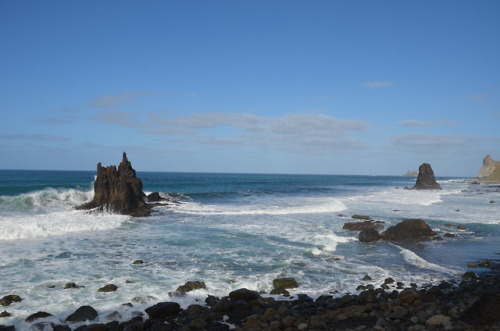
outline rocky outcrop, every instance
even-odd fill
[[[407,219],[389,228],[385,231],[381,233],[382,239],[390,241],[408,241],[419,240],[434,236],[436,234],[429,226],[424,220],[418,219]]]
[[[97,163],[97,177],[94,183],[94,196],[93,200],[76,208],[79,209],[96,209],[124,215],[139,216],[149,216],[151,211],[151,206],[146,204],[145,199],[145,195],[142,189],[142,180],[136,176],[136,173],[127,157],[124,151],[122,160],[117,169],[115,166],[102,167],[101,163]]]
[[[478,177],[479,178],[481,182],[500,182],[500,161],[496,161],[489,155],[487,155],[483,160],[483,165],[479,172]]]
[[[376,229],[369,228],[361,230],[358,236],[358,240],[361,242],[370,242],[377,241],[381,239],[381,237],[379,233]]]
[[[442,189],[440,185],[436,182],[433,170],[432,171],[431,165],[427,163],[423,163],[419,168],[419,171],[415,186],[414,185],[413,189],[422,190],[429,190]]]

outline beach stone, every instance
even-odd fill
[[[398,297],[401,301],[402,302],[407,304],[411,304],[415,301],[420,298],[420,294],[412,288],[408,288],[403,290],[399,293]]]
[[[112,284],[108,284],[102,287],[103,288],[98,289],[98,292],[113,292],[117,290],[119,288],[116,285]]]
[[[90,306],[82,306],[77,309],[77,310],[67,317],[65,321],[68,322],[81,322],[89,320],[91,321],[95,319],[98,315],[97,311],[92,307]]]
[[[52,314],[45,312],[41,311],[36,313],[35,313],[29,316],[24,320],[27,322],[32,322],[37,319],[49,317],[53,316]]]
[[[0,305],[4,306],[8,306],[13,303],[22,301],[22,299],[20,296],[16,295],[7,295],[0,299]]]
[[[358,240],[361,242],[370,242],[377,241],[381,239],[381,237],[378,231],[372,228],[368,228],[368,229],[362,229],[358,236]]]
[[[424,163],[420,165],[418,174],[415,186],[414,185],[413,189],[422,190],[431,190],[438,189],[438,190],[442,189],[440,185],[436,182],[435,178],[434,173],[430,164],[426,163]]]
[[[232,301],[243,300],[247,301],[260,299],[259,298],[261,297],[259,293],[255,291],[249,290],[245,288],[241,288],[233,291],[229,293],[229,297]]]
[[[180,306],[178,303],[172,302],[161,302],[153,306],[146,308],[145,311],[148,315],[150,319],[159,319],[174,315],[177,315],[180,311]]]
[[[460,318],[470,324],[477,325],[489,325],[494,324],[500,322],[500,292],[489,294],[482,297],[478,300],[469,308],[465,311]]]
[[[449,322],[451,318],[449,316],[445,316],[441,314],[437,314],[429,318],[426,322],[427,325],[432,325],[436,326],[439,325],[443,325]]]
[[[418,219],[407,219],[394,226],[390,227],[385,231],[381,233],[382,239],[386,240],[403,241],[414,240],[418,240],[423,238],[430,237],[435,235],[435,233],[424,220]]]

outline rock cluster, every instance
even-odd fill
[[[452,281],[442,282],[438,285],[418,288],[414,283],[408,286],[389,278],[378,289],[372,285],[362,286],[358,294],[348,294],[338,297],[322,295],[315,299],[301,293],[289,300],[281,300],[275,297],[264,297],[260,293],[243,288],[230,292],[228,296],[220,297],[208,296],[203,304],[194,304],[183,309],[177,302],[160,302],[144,310],[144,312],[136,311],[129,320],[120,322],[118,311],[102,317],[92,306],[82,306],[72,313],[60,325],[53,321],[57,318],[46,312],[38,312],[29,316],[26,321],[31,324],[30,330],[127,331],[174,331],[209,330],[207,331],[244,330],[292,331],[301,330],[369,330],[375,331],[404,330],[414,331],[435,330],[500,330],[500,276],[496,274],[484,274],[479,276],[468,271],[460,282]],[[12,326],[0,326],[0,330],[17,330]],[[363,281],[371,280],[366,275]]]
[[[407,219],[393,226],[380,233],[376,230],[384,227],[378,222],[373,220],[360,222],[348,222],[344,224],[343,229],[356,231],[360,231],[358,238],[360,242],[369,242],[376,241],[381,239],[389,241],[415,241],[427,239],[436,235],[436,234],[424,220],[418,219]]]
[[[432,171],[431,165],[427,163],[423,163],[419,168],[419,172],[417,178],[416,183],[413,188],[413,189],[422,190],[427,190],[442,189],[441,187],[436,181],[433,170]]]

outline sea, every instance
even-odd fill
[[[415,177],[385,176],[306,175],[138,172],[145,193],[158,192],[171,202],[156,208],[150,217],[132,217],[121,215],[88,213],[74,207],[92,199],[95,171],[54,171],[0,170],[0,297],[13,294],[21,297],[22,301],[0,308],[11,316],[0,318],[0,325],[14,325],[20,330],[30,330],[25,318],[39,310],[53,314],[48,320],[59,324],[80,306],[90,305],[99,312],[98,323],[115,319],[126,320],[158,302],[175,301],[185,307],[191,304],[203,304],[207,295],[224,296],[234,289],[247,288],[269,296],[275,278],[294,278],[300,286],[289,290],[291,298],[303,292],[313,298],[323,295],[339,296],[357,292],[357,286],[371,284],[378,288],[389,277],[408,286],[412,283],[422,286],[460,278],[465,271],[481,272],[482,268],[469,268],[467,263],[489,259],[498,260],[500,251],[500,184],[476,184],[472,178],[436,177],[443,190],[420,191],[404,189],[415,184]],[[424,219],[442,240],[432,240],[410,243],[394,243],[383,241],[364,243],[358,241],[356,232],[344,230],[343,223],[355,221],[352,215],[366,215],[388,227],[410,218]],[[180,296],[174,292],[188,281],[203,281],[207,287]],[[106,293],[97,291],[106,284],[115,284],[119,289]],[[77,288],[65,289],[66,283],[75,283]],[[362,280],[367,274],[372,280]],[[144,264],[133,264],[140,259]]]

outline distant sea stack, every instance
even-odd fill
[[[500,163],[499,161],[495,161],[490,155],[487,155],[483,160],[483,165],[480,170],[478,177],[481,182],[500,182]]]
[[[114,165],[106,167],[102,167],[100,161],[97,165],[97,177],[94,184],[94,200],[77,207],[77,209],[96,209],[124,215],[139,216],[149,216],[151,212],[151,207],[145,201],[146,196],[142,190],[142,182],[140,178],[136,177],[136,173],[127,157],[124,151],[122,160],[117,169]]]
[[[432,171],[431,165],[427,163],[423,163],[419,168],[419,172],[417,178],[416,183],[413,189],[422,190],[429,190],[442,189],[440,185],[436,182],[433,170]]]
[[[412,171],[408,170],[403,176],[404,177],[417,177],[418,174],[417,171]]]

